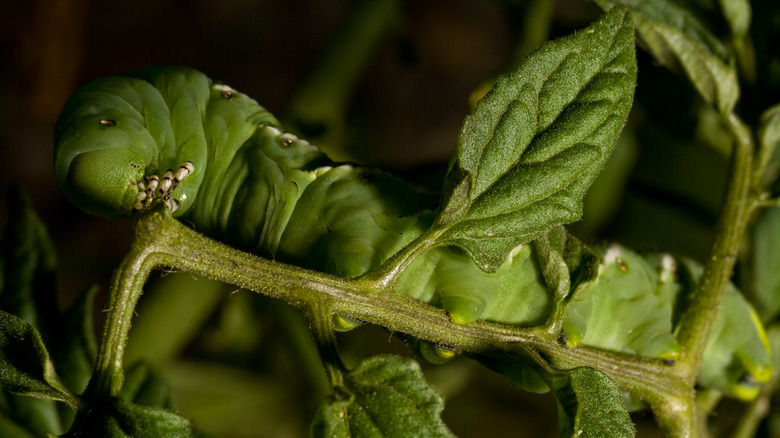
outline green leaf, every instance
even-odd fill
[[[438,393],[428,385],[417,363],[411,359],[387,355],[371,357],[363,361],[345,377],[344,387],[336,388],[333,394],[320,406],[313,424],[312,435],[318,437],[408,437],[413,430],[416,437],[454,437],[439,417],[443,407],[443,401]]]
[[[37,436],[16,422],[4,413],[0,411],[0,436],[6,437],[23,438],[34,438]]]
[[[688,10],[668,0],[597,0],[598,5],[607,10],[614,5],[626,5],[631,8],[634,22],[644,48],[662,64],[673,70],[682,70],[705,101],[717,108],[722,115],[731,112],[739,98],[740,91],[736,69],[727,60],[728,54],[722,45]]]
[[[76,420],[72,429],[63,437],[78,438],[87,436],[92,437],[119,438],[166,438],[170,437],[183,438],[196,436],[192,421],[173,412],[168,410],[139,405],[117,398],[113,398],[105,403],[97,403],[82,413]]]
[[[52,347],[52,357],[63,382],[68,389],[74,393],[80,394],[84,391],[92,375],[97,353],[97,344],[93,324],[93,300],[98,291],[98,286],[92,286],[84,291],[70,306],[61,318],[63,323],[58,338],[58,343]]]
[[[748,33],[750,25],[752,12],[750,4],[748,0],[718,0],[724,17],[728,23],[735,40],[742,41]]]
[[[79,402],[62,384],[57,376],[52,362],[38,332],[32,325],[9,313],[0,310],[0,385],[12,393],[65,402],[75,408]]]
[[[285,111],[284,124],[328,152],[329,156],[338,161],[351,161],[365,156],[365,151],[350,144],[345,128],[347,111],[355,88],[366,67],[377,53],[377,47],[402,28],[403,16],[403,3],[399,0],[371,0],[352,3],[341,24],[323,52],[314,68],[308,72],[306,81],[299,86]]]
[[[780,104],[771,107],[765,111],[761,116],[758,131],[758,138],[760,147],[757,166],[761,174],[757,175],[761,179],[759,182],[762,188],[768,187],[778,180],[778,176],[780,176],[780,147]]]
[[[165,380],[155,371],[149,363],[145,362],[139,362],[126,369],[121,395],[124,399],[140,405],[158,408],[172,408],[171,391],[169,386]]]
[[[13,187],[8,193],[8,219],[2,245],[2,292],[0,296],[0,308],[20,317],[17,321],[22,325],[29,322],[30,327],[20,328],[21,332],[28,330],[35,334],[26,338],[32,343],[26,346],[12,345],[16,340],[5,338],[3,349],[13,349],[17,352],[38,348],[42,351],[45,358],[35,357],[35,351],[28,366],[44,368],[33,371],[13,368],[24,364],[18,363],[0,372],[0,381],[5,387],[8,406],[7,415],[17,423],[26,426],[33,434],[61,433],[69,415],[75,412],[66,407],[57,405],[55,401],[65,398],[72,408],[77,401],[66,391],[62,392],[45,349],[43,339],[51,346],[55,346],[62,334],[60,314],[57,307],[55,268],[56,260],[54,249],[45,227],[37,216],[27,195],[18,187]],[[9,360],[27,360],[22,355],[15,357],[4,357]],[[44,375],[48,371],[54,380],[47,382]],[[17,375],[21,372],[32,372],[32,375]],[[20,333],[3,333],[12,337]]]
[[[538,261],[548,290],[554,294],[553,308],[548,318],[546,326],[548,331],[553,329],[557,332],[561,331],[566,305],[569,301],[573,292],[572,284],[577,285],[577,290],[594,281],[599,272],[600,259],[593,251],[572,235],[571,236],[564,227],[560,226],[551,230],[546,234],[533,242]]]
[[[582,211],[582,198],[611,153],[631,106],[636,75],[632,24],[628,10],[615,7],[600,20],[582,31],[546,44],[528,56],[516,72],[499,78],[494,89],[479,102],[473,114],[466,118],[458,140],[457,153],[444,182],[443,208],[435,226],[444,230],[439,240],[465,249],[484,270],[494,272],[514,247],[537,237],[553,226],[578,220]]]
[[[49,334],[59,330],[59,312],[57,308],[56,283],[55,271],[56,267],[56,258],[54,249],[46,228],[36,214],[28,197],[19,187],[13,187],[8,194],[8,221],[4,234],[2,249],[4,260],[4,282],[0,299],[0,309],[12,313],[36,327],[46,341],[50,341]]]
[[[560,301],[566,297],[570,291],[571,279],[569,268],[564,259],[565,248],[567,235],[565,230],[561,228],[553,228],[551,231],[534,241],[534,246],[543,276],[549,290],[554,293],[555,300]]]
[[[780,310],[780,250],[780,207],[770,207],[765,209],[757,220],[753,232],[753,252],[752,256],[753,272],[752,282],[756,308],[764,322],[775,318]]]
[[[168,275],[147,285],[143,300],[139,304],[138,315],[133,322],[125,355],[125,363],[132,364],[139,360],[148,361],[157,365],[165,364],[178,356],[201,330],[207,318],[212,315],[225,294],[225,283],[196,276],[186,273]],[[178,312],[172,313],[170,309],[183,309],[187,312]]]
[[[633,437],[635,433],[634,427],[623,403],[622,397],[617,384],[603,373],[593,368],[582,367],[573,369],[552,378],[552,386],[559,405],[559,437],[583,438],[592,437]]]
[[[116,426],[130,437],[141,438],[172,437],[186,437],[195,435],[192,423],[190,420],[171,411],[139,405],[121,400],[116,400],[114,405]]]

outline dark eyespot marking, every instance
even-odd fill
[[[364,172],[362,173],[361,173],[359,177],[360,181],[364,182],[365,183],[370,183],[373,181],[373,177],[369,174]]]
[[[143,165],[139,163],[132,162],[131,161],[130,166],[136,169],[140,169],[143,168]]]
[[[116,126],[116,121],[108,119],[102,119],[98,122],[103,126],[112,127]]]
[[[671,359],[663,359],[663,362],[665,366],[674,366],[676,362],[675,360]]]
[[[223,90],[221,94],[223,98],[228,99],[226,100],[231,100],[233,96],[233,92],[229,90]]]
[[[282,141],[282,146],[284,147],[288,147],[292,146],[294,142],[292,139],[288,138],[287,138]]]

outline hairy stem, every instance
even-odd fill
[[[223,281],[283,300],[306,312],[318,312],[320,322],[330,323],[329,315],[336,313],[385,327],[394,332],[402,332],[418,338],[435,342],[471,354],[514,359],[527,354],[529,348],[535,349],[552,367],[563,370],[581,366],[589,366],[604,371],[626,390],[643,395],[652,405],[664,405],[664,400],[692,398],[692,390],[681,367],[665,365],[663,361],[583,347],[570,349],[560,345],[555,338],[539,329],[515,327],[482,321],[461,325],[453,323],[444,310],[417,301],[365,278],[353,279],[333,276],[263,259],[231,248],[207,238],[186,227],[165,213],[155,211],[141,217],[136,223],[134,246],[114,278],[109,315],[89,395],[117,395],[121,389],[123,353],[135,305],[151,269],[161,267],[186,271]],[[324,333],[318,325],[317,331]]]
[[[438,229],[434,229],[423,233],[397,253],[391,257],[375,270],[363,277],[363,282],[375,284],[377,289],[390,289],[396,280],[413,261],[422,254],[438,245],[437,238],[446,230]]]
[[[727,188],[723,210],[717,224],[715,240],[709,257],[705,262],[702,279],[695,291],[681,320],[678,338],[681,348],[680,366],[685,374],[689,387],[693,387],[701,362],[705,347],[718,312],[721,299],[732,274],[744,233],[754,206],[752,196],[753,140],[749,130],[737,116],[731,113],[724,117],[736,140],[732,156],[730,178]],[[689,436],[704,437],[708,436],[706,419],[699,415],[695,404],[691,398],[688,402],[691,430],[678,430],[678,422],[673,414],[654,409],[659,421],[671,436]]]
[[[151,271],[159,265],[153,252],[148,248],[142,245],[134,244],[132,249],[123,260],[112,279],[110,292],[108,313],[93,375],[85,392],[85,397],[96,397],[104,399],[110,396],[118,396],[122,386],[123,374],[123,361],[126,342],[136,305],[142,293],[144,285]]]
[[[679,336],[682,353],[680,361],[691,370],[689,374],[690,384],[694,382],[709,334],[716,317],[721,298],[730,279],[752,208],[751,192],[753,141],[748,129],[736,115],[730,114],[725,118],[736,139],[731,162],[731,176],[727,189],[723,210],[717,224],[715,240],[709,258],[705,261],[703,277],[681,321]]]
[[[327,301],[320,301],[313,304],[306,313],[307,320],[309,321],[311,330],[329,383],[332,389],[343,385],[343,375],[344,367],[337,350],[336,345],[336,337],[332,322],[332,313]]]

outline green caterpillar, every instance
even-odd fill
[[[189,68],[149,68],[85,84],[66,104],[55,130],[55,169],[58,182],[69,199],[85,211],[107,217],[124,217],[164,202],[176,217],[203,233],[262,256],[342,276],[356,277],[370,272],[428,228],[435,218],[436,198],[418,192],[388,174],[359,166],[334,163],[309,143],[283,131],[277,120],[254,100]],[[597,276],[573,281],[563,323],[562,340],[569,346],[585,345],[673,361],[679,353],[675,332],[677,313],[701,275],[699,266],[689,261],[658,254],[644,257],[615,245],[592,250],[601,258]],[[448,310],[453,321],[464,324],[479,319],[526,326],[542,325],[551,311],[553,301],[540,268],[538,243],[528,243],[517,247],[495,274],[482,271],[465,252],[455,247],[435,248],[422,255],[404,272],[395,285],[397,291]],[[753,398],[772,371],[765,333],[752,308],[732,286],[727,291],[699,376],[699,383],[743,399]]]

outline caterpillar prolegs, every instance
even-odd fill
[[[67,102],[55,130],[55,167],[57,180],[69,199],[87,212],[108,217],[123,217],[163,202],[178,217],[201,232],[259,255],[337,275],[356,277],[372,271],[428,228],[434,222],[437,198],[419,192],[388,174],[356,165],[335,163],[306,141],[284,132],[278,121],[252,99],[191,69],[178,67],[150,68],[98,80],[84,86]],[[596,270],[583,277],[572,277],[560,339],[571,347],[585,345],[673,361],[679,353],[675,332],[678,315],[702,273],[692,261],[659,254],[642,256],[618,246],[593,248]],[[551,312],[553,298],[542,274],[538,241],[518,246],[495,274],[482,271],[463,250],[453,247],[436,247],[416,259],[395,283],[396,290],[447,310],[455,322],[465,324],[479,319],[526,326],[542,325]],[[757,383],[768,380],[771,369],[769,351],[763,329],[751,307],[733,286],[728,289],[699,373],[699,383],[745,399],[757,395]],[[561,227],[550,232],[565,233]]]

